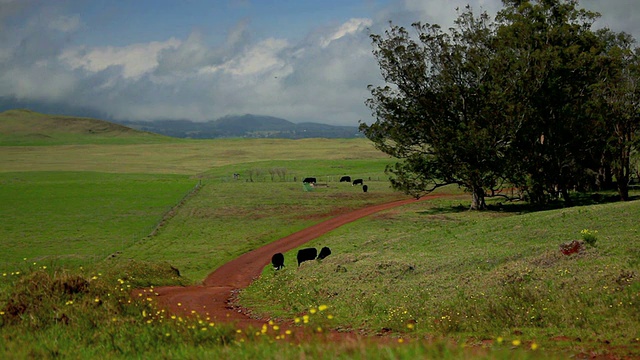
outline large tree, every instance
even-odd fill
[[[600,116],[606,130],[605,136],[606,144],[603,160],[605,169],[611,167],[612,173],[615,178],[621,200],[629,200],[628,184],[633,170],[631,166],[631,158],[633,151],[637,149],[640,138],[640,49],[634,47],[635,41],[630,35],[603,30],[599,35],[607,50],[599,58],[601,67],[600,80],[595,86],[595,95],[592,110],[595,117]]]
[[[511,86],[503,86],[511,103],[521,103],[510,116],[523,117],[524,124],[517,137],[512,165],[516,170],[510,172],[510,180],[517,186],[524,188],[531,202],[543,203],[560,192],[566,201],[570,201],[568,190],[584,186],[599,163],[604,143],[600,139],[601,123],[588,112],[589,104],[593,97],[593,86],[597,83],[601,69],[595,59],[603,51],[602,44],[591,28],[598,14],[578,8],[578,2],[574,0],[502,0],[505,6],[496,18],[499,23],[498,36],[502,55],[508,64],[508,76],[504,79]]]
[[[377,121],[371,124],[361,123],[360,130],[382,151],[400,160],[394,166],[386,167],[393,187],[417,198],[447,184],[457,184],[472,193],[471,209],[485,209],[485,195],[500,188],[506,167],[504,163],[519,125],[518,120],[504,115],[508,113],[505,108],[512,105],[505,102],[495,77],[504,77],[500,63],[495,61],[495,29],[486,12],[476,17],[468,6],[459,16],[454,27],[445,32],[437,25],[416,23],[412,26],[416,33],[413,38],[405,28],[393,25],[382,35],[371,35],[375,54],[386,86],[369,86],[372,96],[367,103]]]
[[[360,128],[376,147],[401,160],[387,169],[393,187],[418,197],[446,184],[457,184],[472,193],[471,209],[485,208],[484,197],[489,191],[493,194],[505,182],[521,189],[529,201],[542,204],[560,195],[570,204],[569,189],[587,190],[595,186],[598,169],[612,169],[623,199],[628,197],[627,183],[630,175],[630,156],[638,144],[640,101],[640,65],[638,49],[632,49],[633,38],[606,30],[595,33],[591,28],[599,14],[579,8],[577,0],[503,0],[504,6],[493,23],[485,13],[476,17],[468,6],[458,18],[454,27],[445,32],[437,25],[414,23],[415,36],[402,27],[393,26],[382,35],[372,35],[374,53],[386,82],[385,86],[369,86],[372,96],[367,102],[377,120],[371,125],[362,123]]]

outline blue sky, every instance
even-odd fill
[[[449,26],[456,16],[456,9],[469,3],[476,11],[485,10],[493,15],[501,6],[500,0],[327,0],[321,1],[277,0],[0,0],[0,104],[47,104],[48,108],[67,113],[76,109],[92,109],[106,118],[137,120],[168,119],[212,120],[226,115],[251,113],[281,117],[294,122],[312,121],[340,125],[355,125],[373,120],[364,102],[369,95],[367,85],[381,83],[379,70],[371,53],[370,32],[381,33],[388,25],[388,21],[403,25],[419,21]],[[603,13],[598,25],[630,33],[640,40],[640,11],[636,0],[582,0],[582,7]]]

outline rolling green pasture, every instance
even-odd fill
[[[394,333],[400,336],[431,338],[441,336],[458,338],[470,345],[502,341],[506,347],[516,340],[527,346],[534,343],[541,348],[574,352],[609,344],[607,350],[640,355],[640,260],[640,201],[578,207],[522,214],[507,212],[469,212],[458,206],[458,199],[442,199],[412,205],[382,213],[342,227],[305,246],[329,246],[334,254],[320,262],[312,261],[295,268],[295,250],[285,253],[286,268],[278,273],[267,267],[262,277],[241,294],[240,303],[259,313],[284,319],[293,319],[322,304],[330,307],[334,326],[343,329],[364,328],[372,334]],[[559,244],[573,240],[581,240],[584,228],[596,232],[596,247],[589,246],[583,253],[566,256],[560,253]]]
[[[48,146],[0,146],[0,171],[5,172],[38,171],[86,171],[120,173],[171,174],[194,175],[208,171],[219,172],[221,166],[232,165],[246,168],[258,165],[242,165],[259,162],[270,161],[276,165],[278,161],[303,160],[307,169],[314,170],[313,163],[320,160],[334,161],[332,173],[342,174],[351,169],[340,162],[344,160],[364,161],[361,166],[368,166],[366,161],[373,160],[390,162],[389,158],[375,149],[371,143],[363,139],[338,139],[334,140],[316,139],[288,140],[284,139],[221,139],[217,140],[195,140],[189,141],[177,140],[171,143],[155,144],[124,144],[120,145],[108,144],[99,145],[91,144]],[[380,173],[380,169],[374,165],[371,170]],[[226,170],[236,171],[236,168],[227,168]],[[321,171],[329,171],[325,169],[317,169]],[[231,176],[233,172],[225,175]]]
[[[311,192],[305,192],[300,182],[254,182],[232,181],[222,182],[206,181],[198,195],[185,204],[156,236],[142,240],[124,251],[123,256],[145,260],[167,260],[180,269],[181,273],[195,280],[202,280],[209,273],[224,263],[242,254],[342,212],[380,202],[396,200],[400,196],[390,191],[382,181],[370,183],[373,189],[365,195],[359,187],[353,187],[349,184],[331,183],[328,188],[319,188]]]
[[[142,175],[83,172],[34,172],[0,173],[0,216],[3,220],[0,226],[2,260],[0,266],[5,272],[26,258],[33,261],[60,261],[83,264],[100,261],[116,251],[122,251],[149,234],[165,213],[197,184],[197,180],[180,175]]]
[[[154,307],[152,296],[142,302],[131,301],[127,290],[141,286],[196,283],[221,264],[245,252],[350,209],[407,197],[390,190],[383,168],[392,161],[365,140],[224,140],[131,144],[69,144],[50,146],[0,146],[0,235],[2,247],[0,289],[0,356],[22,358],[129,358],[133,357],[238,358],[445,358],[564,358],[592,352],[640,356],[640,303],[639,202],[613,203],[534,212],[521,204],[507,204],[497,211],[468,212],[469,196],[454,188],[442,190],[456,196],[385,211],[332,231],[307,246],[330,246],[334,254],[321,262],[307,262],[297,269],[294,250],[286,254],[286,269],[277,273],[267,266],[262,277],[240,296],[239,303],[266,317],[290,320],[314,313],[308,331],[318,333],[318,328],[347,329],[390,336],[387,344],[332,344],[322,340],[297,345],[272,328],[265,332],[247,333],[200,318],[174,319]],[[580,238],[582,229],[598,230],[596,246],[568,258],[559,254],[558,244]],[[203,186],[169,215],[153,235],[148,236],[169,209],[176,205],[198,182]],[[371,191],[336,181],[342,175],[364,178]],[[313,175],[328,186],[305,191],[299,179]],[[329,306],[323,313],[317,311],[319,305]],[[171,267],[181,270],[178,278]]]
[[[181,267],[182,272],[198,282],[217,266],[248,250],[320,220],[333,212],[400,197],[389,189],[383,170],[389,160],[364,140],[256,140],[226,139],[211,141],[181,141],[165,144],[114,145],[110,144],[43,146],[0,146],[0,199],[3,204],[0,214],[6,220],[0,228],[4,253],[0,266],[8,271],[15,262],[47,259],[77,264],[102,259],[118,251],[126,259],[171,260]],[[202,185],[200,192],[152,237],[148,237],[166,212],[188,193],[197,183]],[[337,182],[339,177],[347,173],[370,180],[370,196],[364,196],[360,188]],[[305,193],[300,182],[304,176],[315,176],[329,186]],[[233,173],[240,173],[240,179],[234,179]],[[272,174],[275,168],[280,169],[278,175]]]

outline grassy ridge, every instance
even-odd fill
[[[21,110],[11,110],[0,113],[0,146],[31,146],[77,144],[113,144],[150,143],[173,141],[172,139],[165,136],[135,130],[127,127],[101,120],[95,119],[43,114],[23,109]]]

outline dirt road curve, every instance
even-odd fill
[[[328,232],[348,223],[380,211],[422,200],[432,199],[443,195],[433,195],[424,197],[419,200],[409,199],[371,206],[340,215],[295,233],[247,253],[223,265],[208,276],[201,285],[184,287],[162,287],[154,289],[160,306],[176,314],[190,314],[194,311],[208,316],[218,322],[228,322],[235,323],[239,326],[260,326],[265,322],[250,318],[240,310],[230,305],[233,294],[237,291],[246,287],[261,274],[265,266],[270,264],[272,255],[278,252],[283,253],[300,246]]]

